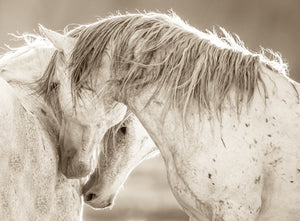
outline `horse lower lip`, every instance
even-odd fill
[[[103,209],[111,208],[113,204],[113,203],[109,201],[110,202],[103,201],[99,203],[100,202],[96,202],[96,200],[93,200],[87,201],[85,197],[85,201],[86,203],[94,208]]]
[[[104,204],[99,207],[100,208],[107,208],[111,206],[112,204],[112,202],[111,202]]]

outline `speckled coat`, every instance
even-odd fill
[[[150,90],[128,100],[129,108],[134,112],[156,144],[164,158],[170,186],[175,197],[184,210],[193,220],[204,221],[285,221],[289,220],[293,221],[300,220],[300,110],[299,97],[300,87],[297,83],[293,85],[282,75],[263,68],[262,76],[265,82],[268,95],[265,100],[257,89],[250,107],[244,108],[238,117],[235,109],[227,103],[222,111],[222,122],[204,115],[200,121],[197,108],[190,110],[186,120],[189,127],[183,130],[181,112],[175,109],[169,111],[162,122],[161,118],[166,100],[162,91],[144,108],[149,98],[152,94]]]
[[[58,156],[56,139],[50,136],[36,116],[24,108],[20,101],[10,86],[4,80],[0,79],[0,146],[1,150],[0,155],[0,221],[41,221],[62,221],[81,220],[82,210],[82,201],[80,195],[80,180],[67,180],[58,170]]]

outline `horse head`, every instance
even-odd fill
[[[122,120],[126,112],[126,106],[122,104],[118,103],[111,99],[100,98],[95,91],[84,87],[78,88],[76,81],[76,76],[70,75],[68,65],[72,56],[72,51],[76,43],[76,39],[72,37],[58,33],[40,26],[40,30],[44,35],[54,46],[57,50],[55,57],[45,73],[50,80],[45,84],[55,89],[56,100],[59,104],[57,108],[61,124],[59,138],[60,148],[61,170],[68,178],[78,178],[86,176],[92,171],[92,161],[95,151],[107,130]],[[104,88],[105,80],[105,76],[101,80],[95,82],[95,87],[100,90]],[[99,74],[106,73],[105,66]]]
[[[95,208],[104,208],[112,206],[117,195],[122,186],[133,169],[139,165],[144,160],[156,155],[158,151],[156,147],[141,124],[134,115],[130,115],[128,118],[119,124],[112,128],[106,133],[102,142],[102,152],[99,158],[98,166],[95,171],[91,176],[88,182],[84,185],[83,190],[84,199],[87,204]]]

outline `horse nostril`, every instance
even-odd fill
[[[87,202],[91,201],[96,198],[96,194],[92,193],[89,193],[89,194],[85,196],[85,201]]]

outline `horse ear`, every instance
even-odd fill
[[[71,53],[72,50],[76,42],[77,41],[73,38],[59,33],[46,28],[40,24],[39,25],[39,30],[41,34],[45,37],[53,44],[56,49],[67,54]]]

